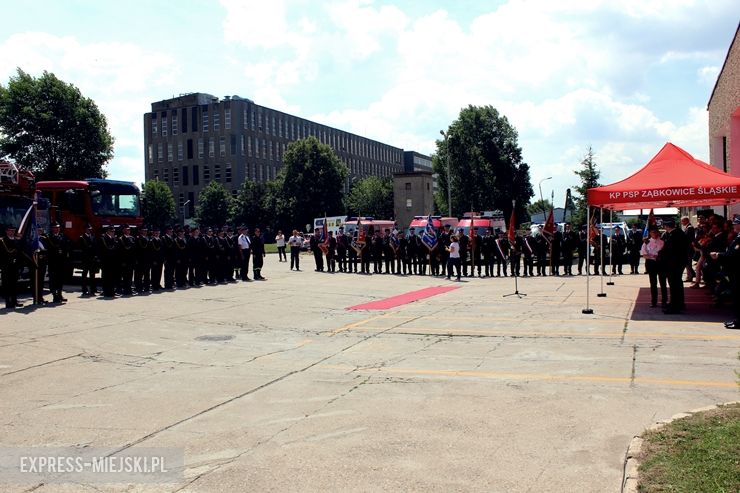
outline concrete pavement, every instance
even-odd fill
[[[512,279],[469,279],[457,290],[384,311],[347,311],[346,307],[431,286],[448,285],[449,281],[429,277],[292,272],[270,255],[263,270],[269,281],[199,288],[112,300],[84,299],[74,292],[65,306],[0,314],[0,442],[5,446],[179,447],[185,450],[184,480],[175,485],[27,484],[4,485],[2,490],[69,491],[495,491],[606,492],[619,490],[624,455],[630,439],[652,423],[688,409],[738,398],[735,374],[740,333],[724,329],[720,322],[728,313],[711,310],[703,292],[687,291],[688,314],[677,318],[648,307],[646,275],[614,277],[615,286],[605,286],[607,298],[596,298],[601,282],[592,277],[592,315],[585,315],[585,277],[520,279],[519,288],[527,297],[502,297],[513,290]]]

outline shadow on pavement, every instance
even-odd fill
[[[654,308],[650,306],[651,298],[649,287],[641,287],[638,292],[633,310],[629,318],[634,321],[649,320],[667,320],[683,322],[715,322],[720,323],[732,318],[731,308],[729,306],[715,307],[711,296],[703,289],[684,289],[687,308],[682,314],[667,315],[663,313],[660,304],[660,293],[658,297],[658,306]]]

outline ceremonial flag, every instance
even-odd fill
[[[421,240],[430,251],[437,247],[437,234],[434,228],[433,221],[431,214],[427,217],[427,222]]]
[[[353,234],[353,240],[351,244],[352,247],[359,255],[366,242],[366,237],[365,232],[362,226],[360,216],[357,220],[356,228]]]
[[[328,223],[326,214],[323,222],[321,242],[320,241],[319,247],[325,256],[329,249]]]
[[[599,236],[599,232],[596,226],[596,215],[594,211],[591,216],[589,227],[588,234],[589,243],[593,244],[595,239]]]
[[[509,241],[511,245],[514,245],[516,233],[516,221],[515,206],[513,206],[508,228],[507,235]]]
[[[647,223],[645,229],[644,227],[643,235],[643,239],[648,238],[649,234],[649,230],[650,226],[654,226],[656,223],[655,217],[654,216],[653,209],[651,209],[647,219]]]
[[[546,239],[550,241],[553,239],[555,231],[554,215],[554,211],[552,207],[551,207],[549,215],[543,228],[543,233]]]

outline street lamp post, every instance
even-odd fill
[[[541,180],[540,181],[538,186],[541,200],[541,204],[543,211],[543,219],[545,219],[546,221],[547,211],[545,210],[545,206],[541,186],[543,182],[552,179],[552,177],[548,177]]]
[[[442,130],[440,130],[440,133],[443,137],[445,141],[446,154],[447,182],[447,188],[448,210],[448,217],[452,217],[451,198],[451,189],[450,166],[450,156],[448,142],[448,135]]]
[[[185,201],[182,206],[183,221],[184,225],[185,223],[188,218],[186,212],[186,210],[190,210],[185,207],[188,206],[191,201],[189,200]]]

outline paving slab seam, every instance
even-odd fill
[[[620,493],[638,493],[639,474],[638,471],[640,463],[637,458],[641,453],[644,440],[640,435],[636,435],[631,439],[624,457],[623,464],[623,474]],[[728,405],[740,404],[740,401],[731,401],[707,406],[676,414],[665,420],[661,420],[656,422],[644,431],[656,431],[677,420],[685,418],[697,413],[713,410]]]

